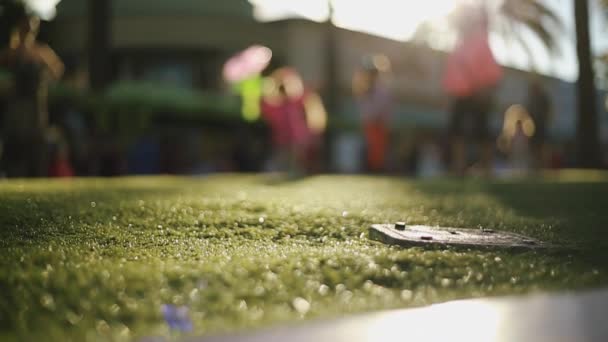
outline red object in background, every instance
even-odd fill
[[[72,166],[67,158],[57,158],[52,161],[49,170],[49,177],[64,178],[74,177],[74,172]]]
[[[300,96],[300,98],[285,98],[280,103],[272,104],[265,101],[262,102],[262,111],[272,130],[273,142],[278,146],[288,146],[305,144],[308,140],[309,134],[306,122],[303,100]]]
[[[364,127],[367,144],[367,160],[370,171],[375,172],[383,171],[385,166],[385,157],[388,144],[388,135],[389,137],[388,129],[383,122],[368,121],[364,123]]]
[[[448,94],[457,97],[466,97],[471,96],[480,91],[491,87],[495,85],[501,80],[503,73],[501,66],[497,63],[490,48],[487,33],[484,28],[463,39],[463,40],[448,57],[443,82],[443,86]]]

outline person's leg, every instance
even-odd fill
[[[44,138],[41,134],[34,137],[32,141],[31,153],[29,157],[30,170],[31,176],[36,177],[47,177],[50,163],[48,154],[47,145]]]
[[[290,158],[292,153],[291,152],[291,147],[287,144],[277,146],[276,151],[276,170],[273,171],[288,172],[290,168],[290,164],[291,162]]]
[[[376,171],[375,167],[376,163],[376,129],[374,123],[368,122],[364,124],[366,147],[366,164],[368,172],[374,172]]]
[[[381,172],[385,170],[386,155],[386,151],[388,143],[388,131],[384,124],[377,122],[375,123],[368,123],[366,126],[366,133],[368,144],[368,165],[371,172]]]
[[[536,130],[534,134],[531,139],[531,145],[533,161],[533,165],[536,170],[541,170],[549,165],[550,156],[550,152],[546,142],[546,131],[544,125],[541,124],[536,126]]]
[[[376,172],[382,172],[386,171],[386,159],[388,144],[388,130],[384,124],[379,121],[376,125],[375,148],[374,168]]]
[[[489,119],[489,115],[492,104],[492,99],[491,94],[482,93],[476,98],[473,107],[475,115],[475,122],[474,129],[475,139],[478,143],[479,153],[479,164],[481,171],[484,176],[491,176],[494,160],[495,143],[491,133],[490,134]]]
[[[454,137],[451,144],[451,151],[452,155],[451,166],[451,171],[454,175],[459,176],[463,176],[465,172],[466,168],[466,149],[465,138],[461,137]]]
[[[494,146],[493,142],[489,139],[485,139],[481,144],[480,149],[481,147],[480,158],[480,164],[481,170],[484,176],[491,177],[493,173],[494,153]]]
[[[450,164],[450,172],[455,175],[460,176],[464,175],[466,167],[466,148],[464,134],[464,120],[467,108],[465,99],[461,98],[456,98],[452,100],[449,126]]]

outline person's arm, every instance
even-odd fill
[[[62,76],[65,69],[64,65],[61,60],[50,47],[46,45],[41,45],[38,50],[39,56],[44,64],[47,66],[52,75],[55,80],[59,80]]]
[[[321,97],[315,92],[311,92],[308,96],[305,97],[303,104],[305,109],[306,119],[309,128],[316,134],[320,134],[324,132],[326,128],[327,124],[327,113],[323,104]]]

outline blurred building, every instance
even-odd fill
[[[358,130],[358,116],[351,95],[351,81],[353,73],[359,66],[363,55],[380,53],[386,55],[392,62],[392,84],[398,103],[393,125],[400,138],[419,130],[441,132],[447,125],[447,101],[441,89],[442,66],[445,53],[412,43],[399,42],[363,33],[339,29],[334,30],[334,54],[327,53],[329,25],[298,19],[293,19],[262,23],[254,20],[252,4],[245,0],[199,1],[191,0],[113,0],[112,4],[109,43],[110,81],[133,80],[157,81],[191,89],[222,90],[221,65],[228,57],[252,44],[263,44],[273,49],[273,66],[291,65],[299,70],[308,84],[326,94],[330,85],[336,95],[336,107],[330,112],[332,125],[339,133]],[[50,30],[51,44],[61,55],[73,60],[85,62],[87,54],[87,0],[63,0],[58,7],[58,14]],[[553,139],[566,140],[575,137],[576,94],[574,84],[544,76],[544,83],[554,102],[554,121],[550,128]],[[506,77],[499,90],[498,104],[492,120],[494,131],[499,132],[504,110],[514,103],[522,103],[526,100],[529,77],[527,72],[507,68]],[[604,105],[599,103],[603,128],[608,126]],[[328,70],[327,57],[335,56],[335,71]],[[330,82],[327,75],[335,75],[337,82]]]

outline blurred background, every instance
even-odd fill
[[[0,0],[0,174],[4,177],[116,176],[134,174],[204,174],[216,172],[283,171],[295,176],[319,173],[368,173],[431,177],[446,175],[514,176],[550,169],[608,167],[608,64],[607,3],[599,0],[428,0],[423,3],[393,0],[225,0],[221,1],[163,0]]]

